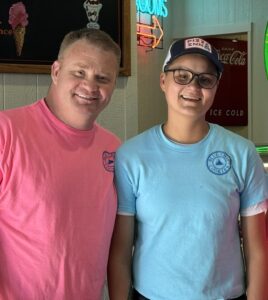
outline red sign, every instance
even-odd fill
[[[248,93],[247,70],[247,41],[239,41],[230,39],[210,38],[206,38],[218,51],[220,59],[224,66],[224,70],[222,75],[214,102],[211,108],[207,113],[206,117],[207,121],[224,126],[246,126],[248,123]]]

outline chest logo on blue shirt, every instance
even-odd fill
[[[221,175],[225,174],[231,169],[232,163],[230,156],[226,153],[222,151],[215,151],[208,156],[207,160],[207,164],[208,170],[214,174],[219,175]]]
[[[104,151],[102,155],[103,163],[105,169],[110,172],[114,172],[115,153],[116,152],[112,152]]]

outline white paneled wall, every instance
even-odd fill
[[[173,23],[176,28],[174,28],[174,32],[192,27],[208,25],[227,24],[243,23],[245,20],[249,21],[251,17],[252,9],[251,11],[252,1],[250,0],[183,0],[181,1],[177,1],[173,3],[173,12],[175,15],[173,19]]]
[[[47,93],[48,88],[50,84],[51,80],[50,76],[44,75],[38,75],[37,78],[37,87],[36,98],[39,99],[43,98]]]
[[[126,121],[125,116],[126,112],[125,91],[125,80],[122,78],[118,80],[117,84],[117,88],[114,93],[112,99],[110,103],[100,115],[98,118],[98,122],[103,126],[110,129],[111,131],[116,132],[117,135],[124,138],[126,131],[125,125]]]
[[[4,109],[8,109],[27,104],[29,104],[35,101],[37,96],[37,76],[30,74],[24,75],[18,74],[14,74],[5,74],[3,77],[3,99]]]

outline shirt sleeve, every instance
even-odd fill
[[[265,212],[266,214],[268,207],[268,199],[266,199],[266,200],[262,202],[257,204],[241,210],[240,215],[244,217],[257,215],[257,214]]]
[[[244,186],[243,190],[240,195],[241,197],[240,210],[240,214],[246,209],[264,201],[268,198],[268,174],[267,174],[262,161],[255,148],[253,144],[249,148],[249,153],[247,159],[245,177],[244,182]]]
[[[127,168],[128,164],[123,154],[122,156],[120,152],[116,152],[115,167],[115,183],[117,191],[118,199],[118,209],[117,213],[121,215],[135,215],[136,211],[136,197],[134,191],[133,177],[131,173],[130,172],[130,168]]]

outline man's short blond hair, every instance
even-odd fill
[[[90,44],[91,44],[105,51],[107,51],[112,52],[115,56],[117,60],[118,64],[118,70],[120,66],[121,56],[121,50],[118,44],[112,39],[110,35],[103,31],[98,29],[88,28],[83,28],[81,29],[72,31],[66,34],[61,44],[58,55],[58,59],[61,59],[65,50],[76,41],[84,39],[85,40]]]

